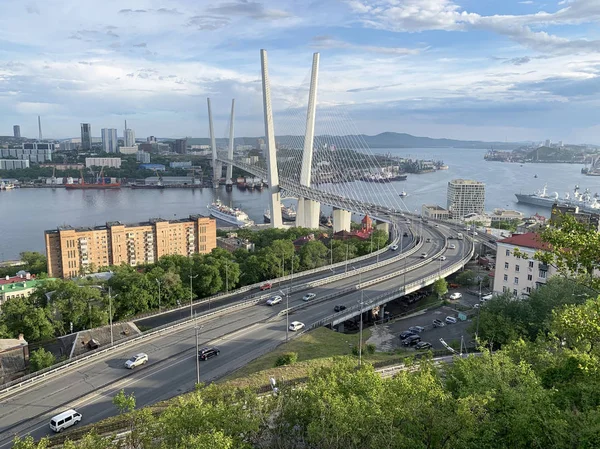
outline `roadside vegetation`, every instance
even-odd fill
[[[600,262],[585,245],[578,246],[586,231],[569,231],[569,251],[557,245],[564,230],[552,230],[553,250],[548,256],[564,271],[525,301],[501,297],[488,301],[480,310],[481,355],[454,359],[453,363],[440,366],[429,360],[413,361],[406,359],[409,369],[399,372],[392,378],[382,378],[368,362],[359,367],[346,336],[315,332],[310,340],[293,342],[232,375],[229,383],[211,385],[152,408],[134,410],[134,397],[120,394],[114,402],[121,416],[109,421],[111,427],[97,426],[77,442],[66,442],[65,448],[96,449],[136,448],[145,449],[188,448],[209,449],[258,448],[329,448],[334,449],[407,448],[517,448],[600,448],[600,344],[598,279],[588,275]],[[303,363],[313,363],[303,385],[295,384],[276,372],[275,365],[283,356],[292,370]],[[278,390],[261,396],[243,380],[252,376],[253,370],[276,377]],[[15,449],[45,449],[51,444],[45,439],[38,443],[26,438],[15,442]],[[571,265],[572,252],[581,251],[582,269]],[[335,351],[342,353],[328,363],[317,365],[317,356],[329,357]],[[119,440],[101,433],[128,430]]]

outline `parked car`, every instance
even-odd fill
[[[278,295],[277,295],[270,298],[266,301],[266,304],[270,306],[273,306],[281,302],[282,301],[282,297]]]
[[[432,323],[434,327],[444,327],[445,325],[446,324],[442,321],[438,319],[434,319]]]
[[[450,240],[454,239],[454,238],[451,234],[449,237],[448,235],[448,240]]]
[[[437,224],[433,225],[437,228],[440,226]]]
[[[404,331],[400,333],[399,338],[402,340],[404,340],[409,337],[416,335],[417,334],[411,331]]]
[[[457,321],[456,317],[448,316],[445,319],[446,323],[451,324],[455,324]]]
[[[272,284],[269,282],[267,282],[260,286],[260,290],[263,291],[268,290],[272,288]]]
[[[402,344],[405,346],[412,346],[420,342],[421,341],[421,337],[418,335],[411,335],[402,341]]]
[[[289,330],[293,331],[297,331],[303,328],[304,328],[304,323],[296,321],[293,322],[289,324]]]
[[[140,353],[135,355],[125,362],[125,367],[129,369],[132,369],[138,366],[145,365],[148,361],[148,355],[144,353]]]
[[[428,342],[419,341],[415,346],[415,349],[418,350],[426,350],[432,348],[432,344]]]
[[[409,237],[409,236],[408,232],[404,232],[403,235],[403,237]]]
[[[449,299],[453,300],[457,300],[462,298],[462,294],[459,292],[455,292],[449,295]]]
[[[480,308],[480,304],[475,304],[474,303],[473,308],[478,309]]]
[[[425,331],[425,328],[421,326],[411,326],[410,328],[409,326],[409,331],[414,333],[417,334],[421,333],[421,332]]]
[[[305,295],[304,295],[302,299],[304,301],[309,301],[315,298],[316,296],[316,294],[314,293],[309,293]]]
[[[443,255],[439,257],[440,262],[441,261],[445,261],[447,259],[446,256]]]
[[[480,298],[480,302],[484,302],[489,300],[492,299],[493,295],[492,294],[488,294],[488,295],[483,296]]]
[[[424,259],[426,259],[428,256],[429,255],[425,252],[423,252],[420,257]]]
[[[334,312],[338,312],[342,311],[346,309],[346,306],[344,305],[335,305],[334,310]]]
[[[389,248],[393,251],[397,251],[398,249],[398,245],[395,244],[393,245]]]
[[[449,249],[456,249],[456,246],[453,244],[451,244],[447,247],[449,247]]]
[[[479,234],[475,231],[473,231],[473,236],[477,236]]]
[[[198,351],[198,356],[200,360],[206,360],[213,357],[217,356],[220,354],[220,350],[216,348],[212,347],[210,348],[203,348]]]

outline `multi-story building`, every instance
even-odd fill
[[[136,154],[138,151],[138,146],[136,145],[132,145],[134,146],[121,146],[119,149],[119,153],[124,154]]]
[[[445,220],[449,218],[449,211],[437,205],[428,205],[422,204],[422,216],[426,218]]]
[[[590,226],[593,229],[600,231],[600,214],[596,213],[588,213],[580,210],[578,206],[570,206],[554,204],[552,208],[550,223],[555,226],[559,226],[564,216],[567,215],[574,217],[577,222]]]
[[[186,154],[187,152],[187,139],[176,139],[175,143],[174,144],[174,151],[179,154]]]
[[[81,149],[84,151],[90,151],[92,148],[92,137],[91,124],[87,123],[81,123]]]
[[[497,241],[496,262],[493,291],[497,294],[509,292],[516,297],[528,296],[535,288],[546,283],[548,278],[557,273],[555,266],[545,264],[534,258],[536,252],[546,250],[549,246],[540,240],[539,235],[535,233],[528,233],[524,234],[516,234],[511,237]]]
[[[121,168],[121,158],[115,158],[109,157],[105,158],[99,157],[90,157],[85,159],[85,163],[86,167],[91,167],[93,166],[100,167]]]
[[[101,133],[103,151],[109,153],[117,153],[118,149],[118,142],[117,129],[111,128],[102,128]]]
[[[0,159],[0,170],[24,169],[30,167],[30,161],[27,159],[22,160],[8,159]]]
[[[51,279],[37,280],[27,272],[18,276],[2,278],[0,280],[0,308],[6,300],[13,298],[27,298],[38,286]]]
[[[13,128],[13,133],[15,138],[21,138],[21,136],[20,125],[14,125]]]
[[[124,132],[124,141],[125,147],[131,147],[135,145],[135,135],[134,130],[130,129],[125,129]]]
[[[479,181],[460,179],[455,179],[448,182],[447,195],[447,208],[450,212],[453,218],[463,218],[465,215],[473,213],[478,214],[483,214],[485,203],[485,184]]]
[[[147,143],[156,143],[157,141],[155,136],[151,136],[147,137]]]
[[[190,256],[196,253],[206,254],[216,247],[216,220],[198,215],[191,215],[189,219],[171,220],[156,218],[144,223],[126,224],[119,222],[109,222],[104,226],[85,228],[78,228],[63,226],[55,230],[45,231],[46,252],[48,260],[48,275],[54,277],[71,278],[104,266],[125,264],[134,265],[156,262],[161,256],[174,254]]]
[[[192,166],[192,161],[173,161],[169,163],[170,168],[191,168]]]
[[[150,153],[143,151],[138,151],[136,154],[136,161],[141,163],[144,164],[148,164],[151,162],[151,158]]]

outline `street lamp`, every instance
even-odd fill
[[[195,327],[196,347],[196,384],[199,385],[200,383],[200,371],[199,352],[199,331],[204,327],[202,326],[198,326],[196,323]]]
[[[113,331],[112,314],[112,299],[111,288],[109,285],[108,289],[109,305],[109,321],[110,329],[111,347],[114,343]],[[117,294],[116,296],[115,294],[115,298],[119,295]]]
[[[190,276],[189,274],[190,282],[190,318],[193,318],[193,279],[197,278],[199,276],[197,275],[192,276],[191,271],[190,269]]]
[[[363,315],[364,293],[364,289],[361,288],[361,297],[359,303],[361,307],[360,310],[360,316],[359,339],[359,366],[361,366],[362,358],[362,341],[363,319]],[[355,268],[357,267],[352,266],[353,269],[358,271],[359,275],[359,283],[358,285],[360,286],[362,282],[362,273]]]

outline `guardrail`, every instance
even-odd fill
[[[438,273],[426,277],[417,281],[405,285],[399,288],[390,290],[370,299],[368,306],[371,308],[379,306],[399,297],[418,290],[426,286],[431,284],[441,277],[446,277],[462,267],[474,256],[474,245],[471,244],[470,252],[461,260],[451,265]],[[311,330],[327,324],[338,324],[352,318],[360,313],[361,309],[365,311],[364,306],[356,305],[341,312],[335,313],[315,322],[306,329]],[[399,273],[393,273],[398,277]]]
[[[23,377],[15,381],[5,384],[0,391],[0,398],[37,383],[44,379],[55,375],[70,368],[100,357],[111,351],[124,348],[135,343],[152,338],[171,331],[177,328],[181,328],[187,325],[192,325],[220,315],[226,314],[235,310],[252,306],[263,300],[262,298],[257,298],[239,303],[219,309],[191,318],[185,318],[174,323],[157,328],[139,335],[135,335],[120,341],[109,347],[93,351],[87,354],[81,355],[48,368]]]

